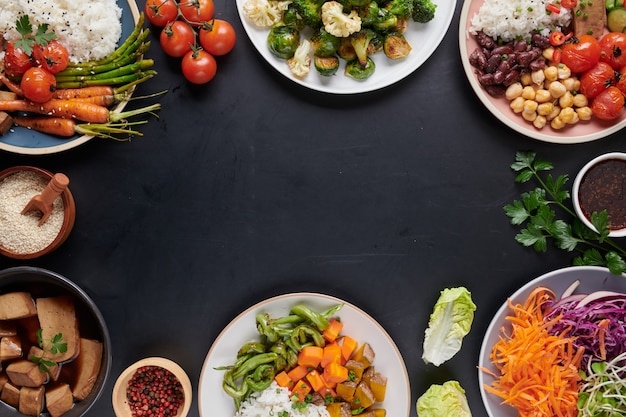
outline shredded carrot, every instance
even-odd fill
[[[548,330],[559,318],[548,321],[544,320],[544,310],[546,302],[554,299],[554,294],[551,290],[541,287],[531,293],[523,305],[507,301],[513,313],[506,318],[511,325],[510,332],[503,328],[502,335],[493,347],[490,358],[498,371],[494,381],[489,385],[484,385],[487,391],[501,398],[503,402],[517,409],[519,417],[576,417],[578,413],[577,407],[579,374],[578,370],[582,356],[582,350],[573,348],[572,339],[564,335],[549,335]],[[492,371],[482,370],[492,375]]]

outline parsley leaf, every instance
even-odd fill
[[[21,15],[16,21],[16,29],[21,36],[21,38],[15,41],[14,44],[16,48],[21,48],[27,55],[31,55],[35,46],[36,45],[45,46],[52,40],[56,39],[56,36],[54,32],[48,32],[49,24],[42,24],[38,26],[34,34],[33,33],[33,26],[28,15]]]
[[[37,343],[42,350],[41,356],[33,356],[29,357],[29,360],[38,364],[41,371],[50,373],[50,368],[54,367],[57,363],[53,361],[44,358],[46,352],[50,352],[51,354],[64,353],[67,351],[67,343],[63,342],[63,337],[61,333],[58,333],[48,340],[44,340],[42,335],[43,329],[40,328],[36,333],[37,339]]]
[[[605,266],[614,274],[626,273],[626,251],[609,238],[608,215],[606,211],[592,214],[591,221],[597,232],[586,227],[576,215],[572,207],[567,204],[570,194],[569,190],[565,188],[569,179],[566,173],[554,178],[552,174],[544,172],[554,169],[552,163],[537,159],[535,152],[516,152],[515,162],[509,167],[516,172],[515,183],[525,183],[535,180],[537,187],[521,194],[519,198],[503,208],[512,225],[522,227],[515,237],[517,242],[538,252],[547,252],[550,239],[557,248],[570,252],[577,251],[580,255],[574,258],[573,265],[582,265]]]

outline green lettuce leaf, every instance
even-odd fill
[[[432,384],[429,388],[417,401],[416,405],[418,417],[472,417],[471,412],[465,395],[465,391],[458,382],[453,380],[445,382],[443,385]]]
[[[438,366],[454,356],[461,349],[463,337],[469,333],[473,320],[476,307],[471,298],[471,294],[465,287],[445,288],[441,293],[430,316],[429,325],[425,332],[422,360],[426,363],[431,363]]]

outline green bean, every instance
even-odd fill
[[[292,313],[302,317],[306,320],[311,322],[319,331],[323,331],[330,325],[327,319],[321,314],[314,311],[308,307],[304,305],[297,305],[291,308],[290,314]]]
[[[266,349],[264,344],[259,342],[248,342],[241,347],[238,352],[237,355],[238,358],[243,355],[247,355],[253,353],[259,354],[261,353],[265,353]]]
[[[271,352],[267,353],[260,354],[253,356],[247,360],[233,372],[232,376],[234,380],[239,379],[259,366],[265,364],[275,361],[278,356],[276,353]]]
[[[251,373],[245,378],[248,386],[252,390],[257,392],[265,390],[270,385],[274,378],[276,374],[274,367],[270,365],[260,365]]]
[[[270,323],[270,319],[269,315],[265,313],[261,313],[256,316],[257,330],[261,336],[266,337],[269,343],[273,343],[277,342],[279,338],[278,336],[272,327]]]

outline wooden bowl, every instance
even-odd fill
[[[64,221],[58,234],[54,240],[46,247],[39,251],[31,253],[17,253],[5,248],[0,243],[0,254],[11,258],[23,260],[36,258],[47,254],[57,249],[68,237],[74,225],[76,212],[75,204],[73,196],[68,188],[61,193],[61,197],[64,205]],[[54,174],[44,169],[32,166],[15,166],[7,169],[0,171],[0,181],[13,174],[22,171],[28,171],[36,173],[43,177],[47,182],[51,180]]]
[[[131,417],[132,415],[129,403],[127,397],[127,388],[130,380],[138,369],[145,366],[154,366],[163,368],[169,371],[177,378],[181,385],[183,390],[184,398],[183,404],[179,407],[176,417],[186,417],[191,407],[193,394],[190,379],[184,370],[176,363],[168,359],[159,357],[151,357],[140,360],[127,368],[121,373],[116,382],[113,389],[112,400],[114,410],[116,417]]]

